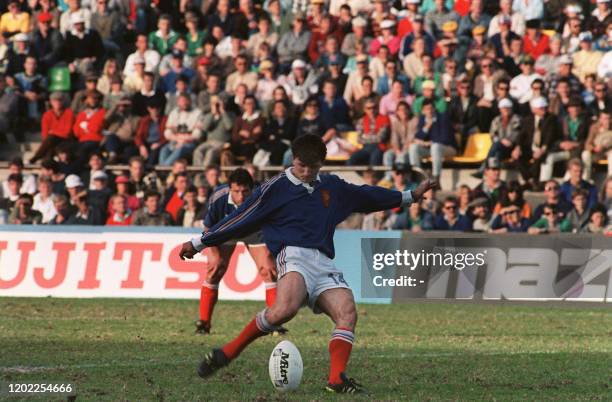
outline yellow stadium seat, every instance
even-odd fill
[[[452,162],[463,163],[479,163],[485,160],[492,145],[492,141],[490,135],[487,133],[477,133],[469,136],[464,153],[460,156],[456,156],[451,159]]]
[[[608,164],[608,160],[606,159],[602,159],[598,161],[597,160],[597,165],[603,165],[607,166]]]
[[[541,32],[550,38],[556,34],[556,31],[551,29],[544,29],[546,30],[542,30]]]

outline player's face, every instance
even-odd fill
[[[322,166],[321,162],[314,164],[306,164],[302,162],[299,158],[294,158],[293,162],[293,166],[292,173],[299,179],[303,182],[309,183],[315,180]]]
[[[230,194],[235,204],[239,206],[249,197],[251,193],[251,189],[247,186],[235,183],[230,183]]]

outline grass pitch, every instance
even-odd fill
[[[193,322],[197,314],[197,302],[180,300],[36,299],[0,298],[0,382],[74,382],[78,401],[108,401],[279,400],[516,400],[612,400],[612,310],[608,307],[568,306],[539,306],[457,303],[424,303],[393,305],[359,305],[360,319],[348,373],[368,387],[372,395],[364,397],[328,395],[324,390],[328,365],[327,345],[332,328],[329,319],[303,310],[287,327],[290,331],[287,337],[299,347],[304,361],[304,376],[300,389],[290,394],[280,394],[273,390],[268,375],[268,358],[273,347],[282,338],[268,337],[256,341],[231,365],[206,382],[198,378],[194,369],[206,350],[232,338],[264,304],[253,302],[218,302],[211,336],[193,335]],[[63,400],[43,395],[35,400]]]

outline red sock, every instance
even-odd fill
[[[338,327],[333,331],[331,340],[329,344],[330,362],[329,384],[338,384],[342,382],[340,374],[345,371],[351,352],[354,339],[354,334],[350,329]]]
[[[276,288],[276,283],[267,283],[265,284],[266,288],[266,292],[265,295],[266,303],[267,307],[271,307],[274,303],[276,299],[276,292],[277,286]]]
[[[200,320],[210,322],[212,317],[213,310],[218,298],[218,285],[214,285],[204,282],[201,289],[200,302],[199,308],[200,312]]]
[[[234,359],[241,353],[243,349],[256,339],[273,331],[273,327],[270,327],[264,317],[265,310],[262,312],[258,313],[256,317],[249,323],[235,339],[223,346],[222,350],[229,359]]]

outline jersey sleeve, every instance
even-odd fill
[[[343,180],[338,178],[340,185],[340,196],[343,204],[349,208],[351,213],[355,212],[362,213],[367,213],[395,208],[405,203],[413,201],[406,198],[410,195],[405,195],[401,192],[396,190],[390,190],[382,187],[366,185],[356,185],[348,183]]]
[[[261,226],[275,209],[277,203],[272,191],[270,189],[271,185],[264,185],[256,189],[253,193],[241,206],[211,227],[198,238],[192,239],[192,245],[199,251],[206,247],[215,246],[222,244],[230,239],[240,237],[258,230]]]

